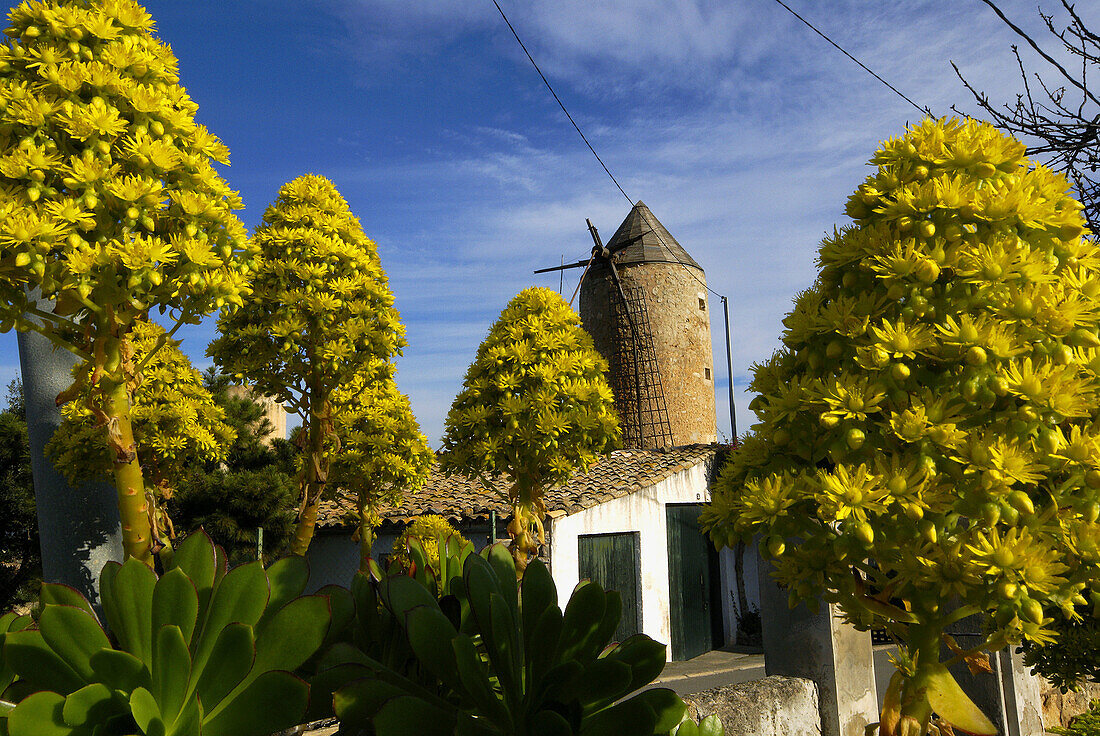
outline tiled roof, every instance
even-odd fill
[[[689,445],[675,448],[615,451],[592,466],[586,474],[577,470],[565,485],[550,489],[545,495],[547,511],[552,514],[559,512],[567,515],[654,485],[676,473],[713,460],[722,449],[723,445]],[[494,497],[478,482],[458,475],[446,476],[440,472],[436,462],[423,489],[406,498],[403,504],[397,507],[385,507],[380,511],[384,521],[402,523],[422,514],[440,515],[452,520],[487,519],[494,510],[502,519],[511,516],[511,507],[505,497],[510,484],[503,478],[493,479],[499,495]],[[353,498],[341,498],[336,501],[323,501],[318,526],[325,527],[343,527],[355,506]]]

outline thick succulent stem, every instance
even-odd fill
[[[314,407],[322,407],[325,402],[319,398],[319,390],[312,395],[308,432],[308,441],[307,454],[300,478],[302,501],[297,524],[291,545],[291,554],[305,556],[312,539],[318,518],[320,501],[327,479],[327,460],[325,456],[325,438],[327,426],[320,410]]]
[[[541,498],[539,485],[527,479],[521,478],[512,489],[513,499],[513,519],[507,528],[512,539],[510,550],[515,561],[517,576],[521,577],[528,564],[538,553],[539,548],[544,542],[543,518],[545,514],[545,507]]]
[[[925,736],[929,732],[932,710],[927,693],[929,680],[940,660],[941,627],[933,624],[920,627],[912,626],[910,643],[915,654],[915,672],[903,688],[900,717],[898,732],[899,736]]]
[[[359,573],[369,574],[369,563],[374,540],[374,516],[369,510],[365,499],[362,495],[359,500],[359,516],[358,535],[360,546],[360,558]]]
[[[113,471],[117,492],[124,551],[126,556],[138,559],[147,564],[152,564],[150,509],[145,491],[141,468],[137,455],[131,417],[130,397],[125,382],[108,384],[106,408],[109,443],[113,456]]]

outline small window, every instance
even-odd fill
[[[709,368],[704,368],[705,379],[709,381],[710,379],[711,381],[711,369]]]
[[[699,309],[703,311],[705,311],[706,307],[706,302],[704,297],[699,297],[698,299]]]

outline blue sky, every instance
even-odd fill
[[[180,62],[182,82],[200,107],[198,116],[232,151],[226,178],[244,197],[243,222],[254,229],[281,184],[305,172],[325,175],[335,182],[378,247],[409,335],[397,376],[433,446],[437,446],[447,410],[482,337],[510,297],[529,284],[558,288],[558,275],[534,276],[531,270],[588,255],[587,216],[609,237],[630,207],[593,159],[534,72],[489,0],[238,0],[231,2],[159,0],[145,3]],[[632,199],[642,199],[704,269],[712,289],[729,297],[739,430],[751,424],[746,387],[750,366],[775,350],[792,295],[813,282],[815,250],[822,236],[844,222],[844,200],[868,172],[866,162],[882,139],[899,134],[919,113],[861,70],[771,0],[560,0],[535,3],[500,0],[517,29],[581,126]],[[948,63],[953,60],[994,99],[1011,99],[1019,85],[1009,31],[980,0],[790,0],[793,7],[914,100],[940,114],[976,109]],[[185,350],[200,369],[215,326],[212,321],[181,331]],[[1003,0],[1007,15],[1037,34],[1045,32],[1031,0]],[[0,334],[0,383],[19,375],[15,337]],[[727,405],[721,321],[713,325],[719,407]],[[1100,9],[1077,5],[1093,28],[1100,27]],[[729,436],[729,417],[719,409],[719,430]],[[566,296],[573,293],[578,272],[565,277]]]

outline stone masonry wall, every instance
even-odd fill
[[[657,359],[674,445],[715,442],[717,438],[714,378],[710,324],[710,306],[706,289],[693,276],[706,283],[703,271],[674,263],[643,263],[618,267],[624,287],[640,287],[644,290],[653,343]],[[607,269],[594,270],[585,280],[580,297],[580,314],[585,327],[592,335],[597,349],[609,360],[615,334],[610,298],[614,285]]]
[[[688,704],[688,715],[695,719],[717,714],[725,730],[725,736],[820,736],[821,728],[816,687],[812,681],[799,678],[771,676],[763,679],[725,686],[683,696],[684,701]]]

